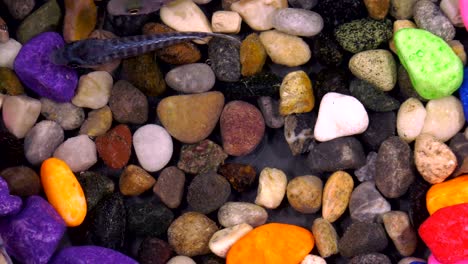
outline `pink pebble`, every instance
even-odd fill
[[[459,7],[462,18],[464,24],[466,29],[468,30],[468,0],[459,0]]]
[[[440,262],[432,255],[431,254],[428,260],[428,264],[444,264]],[[451,264],[468,264],[468,260],[464,260],[460,261],[453,263]]]

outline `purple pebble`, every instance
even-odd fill
[[[64,40],[58,33],[52,32],[46,32],[36,36],[23,45],[14,62],[14,69],[21,81],[29,88],[41,96],[51,99],[58,102],[69,102],[73,98],[78,82],[78,75],[75,70],[67,67],[53,64],[50,60],[51,52],[65,45]]]
[[[3,238],[6,250],[11,256],[17,259],[20,263],[31,264],[44,264],[48,262],[58,245],[66,229],[65,223],[52,206],[45,200],[38,196],[30,196],[26,201],[25,207],[19,214],[5,218],[0,220],[0,236]]]
[[[22,201],[20,197],[10,195],[9,193],[9,189],[7,183],[4,179],[0,177],[0,216],[4,216],[16,214],[20,211],[22,205]]]
[[[111,264],[138,264],[138,262],[124,255],[119,252],[107,248],[95,246],[77,246],[64,249],[54,257],[50,264],[81,264],[88,263]]]

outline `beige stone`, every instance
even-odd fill
[[[267,53],[274,63],[285,65],[291,67],[299,66],[304,64],[308,62],[311,58],[311,54],[310,47],[299,37],[286,34],[276,30],[269,30],[271,31],[262,32],[260,35],[260,39],[265,48]]]
[[[312,111],[315,104],[315,99],[312,88],[312,84],[307,74],[303,71],[295,71],[287,74],[284,78],[281,85],[280,90],[280,101],[279,110],[280,114],[284,116],[296,113],[306,113]]]
[[[467,56],[463,45],[460,41],[456,40],[451,40],[447,42],[458,57],[459,57],[463,64],[464,65],[466,65],[467,60]]]
[[[330,176],[325,185],[322,198],[322,217],[326,220],[332,223],[338,219],[345,211],[348,206],[354,186],[354,182],[351,176],[347,173],[343,171],[337,171]]]
[[[245,235],[253,229],[253,227],[245,223],[241,224],[219,230],[212,236],[209,242],[209,247],[211,251],[216,255],[220,257],[225,258],[229,250],[232,246],[236,242]]]
[[[398,136],[408,143],[413,142],[421,132],[423,127],[426,116],[426,110],[423,105],[418,99],[414,98],[408,98],[400,107],[398,111],[397,118],[397,130]]]
[[[108,72],[104,71],[95,71],[80,77],[78,88],[75,96],[73,97],[72,102],[75,106],[94,109],[98,109],[104,107],[108,102],[111,94],[111,90],[113,85],[113,78]]]
[[[262,31],[271,29],[273,27],[272,22],[274,12],[278,9],[287,8],[288,4],[287,0],[241,0],[243,1],[234,2],[230,7],[231,10],[236,12],[240,14],[244,21],[254,30]]]
[[[124,170],[121,175],[119,180],[119,184],[120,192],[124,195],[137,196],[150,189],[157,182],[154,178],[142,168],[138,166],[134,165],[128,165]]]
[[[213,13],[212,18],[211,24],[212,26],[213,32],[228,33],[232,33],[236,34],[239,33],[241,27],[242,19],[238,13],[237,12],[229,11],[217,11]]]
[[[358,78],[366,81],[383,91],[389,91],[393,89],[397,81],[397,72],[396,63],[392,55],[388,50],[370,50],[357,53],[349,60],[349,70]]]
[[[273,209],[277,208],[281,203],[283,199],[286,192],[287,182],[287,178],[286,174],[282,171],[278,169],[266,167],[261,172],[259,177],[259,181],[257,195],[255,203],[266,208]]]
[[[317,212],[320,208],[321,204],[323,184],[320,178],[313,176],[300,176],[296,177],[289,182],[287,186],[287,196],[289,204],[296,210],[302,213],[308,214]]]

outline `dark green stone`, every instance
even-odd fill
[[[376,88],[371,84],[365,81],[356,78],[351,82],[350,86],[350,90],[351,94],[355,97],[368,109],[378,112],[383,112],[392,111],[398,109],[400,105],[399,101],[388,95],[384,92]]]
[[[339,45],[335,40],[332,35],[328,33],[322,32],[316,39],[314,43],[313,50],[314,57],[316,57],[319,62],[324,65],[331,66],[338,66],[342,63],[343,59],[343,51]]]
[[[169,227],[174,217],[173,213],[167,207],[160,203],[154,204],[150,202],[138,203],[130,203],[130,202],[126,204],[127,210],[127,226],[130,233],[142,236],[158,236],[165,233]]]
[[[98,203],[102,198],[110,194],[112,194],[115,188],[113,181],[107,177],[97,173],[91,172],[84,172],[76,176],[84,192],[86,199],[88,212],[92,210]]]
[[[239,100],[253,98],[257,98],[261,96],[267,96],[278,97],[279,93],[279,89],[281,85],[282,80],[277,76],[271,73],[259,73],[259,74],[241,79],[240,81],[228,83],[228,82],[223,83],[218,86],[218,90],[223,93],[227,100]]]
[[[316,93],[316,102],[320,102],[324,95],[330,92],[334,92],[349,95],[350,93],[348,89],[349,82],[346,74],[343,70],[335,68],[331,68],[327,69],[322,69],[317,75],[314,90]]]

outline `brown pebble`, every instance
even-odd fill
[[[159,67],[155,58],[154,53],[150,52],[142,55],[129,58],[123,60],[122,67],[122,74],[126,80],[127,80],[131,83],[146,95],[149,96],[157,96],[163,93],[166,89],[166,84],[162,73]]]
[[[184,191],[185,178],[185,174],[175,166],[171,166],[164,169],[160,174],[158,178],[156,183],[153,188],[153,192],[157,195],[166,206],[170,208],[177,208],[180,204],[182,200]]]
[[[14,71],[6,67],[0,67],[0,93],[2,93],[10,95],[17,95],[24,94],[24,88],[21,83]]]
[[[266,60],[267,56],[265,48],[261,42],[259,37],[256,33],[252,33],[245,38],[242,42],[240,49],[241,75],[246,76],[251,76],[261,72]]]
[[[107,105],[102,108],[89,112],[87,119],[83,123],[80,129],[79,134],[85,134],[91,137],[99,136],[105,134],[111,127],[113,118],[112,117],[112,113],[110,108]]]
[[[0,17],[0,43],[5,43],[9,40],[9,36],[8,27],[5,21]]]
[[[15,195],[21,196],[25,196],[38,195],[41,189],[41,184],[39,176],[37,175],[35,171],[28,167],[21,166],[7,168],[0,172],[0,176],[5,179],[8,185],[10,190],[10,194]]]
[[[96,25],[97,21],[97,8],[93,0],[82,0],[78,1],[74,0],[65,0],[65,13],[63,31],[64,40],[68,43],[84,39],[92,32]]]
[[[381,20],[385,18],[387,15],[389,11],[390,5],[390,0],[364,0],[364,3],[368,11],[370,17],[377,20]]]
[[[252,185],[256,178],[256,173],[255,169],[251,165],[247,165],[234,163],[225,164],[221,165],[218,172],[223,176],[229,181],[231,185],[236,191],[241,192],[245,191]]]
[[[317,248],[321,257],[326,258],[330,256],[338,253],[338,236],[336,231],[332,224],[326,220],[322,218],[318,218],[314,220],[312,227],[312,231]]]
[[[348,206],[353,189],[354,183],[352,177],[347,173],[343,171],[337,171],[330,176],[325,185],[323,193],[322,201],[322,217],[332,223],[338,219],[345,211]]]
[[[130,165],[125,168],[120,177],[119,184],[120,190],[123,195],[137,196],[149,189],[155,184],[156,180],[152,176],[139,166],[134,165]]]
[[[99,155],[103,160],[105,164],[111,168],[116,169],[120,169],[124,167],[128,162],[131,154],[132,144],[132,136],[129,128],[125,125],[121,124],[112,129],[105,134],[96,138],[96,147]]]
[[[322,201],[322,192],[323,184],[320,178],[313,176],[300,176],[296,177],[289,182],[287,186],[287,195],[288,201],[293,208],[298,211],[305,214],[313,213],[317,212],[320,208]]]
[[[382,215],[383,222],[388,235],[392,240],[399,253],[403,256],[411,256],[416,249],[417,243],[417,235],[411,224],[407,213],[402,211],[391,211],[386,213]]]

